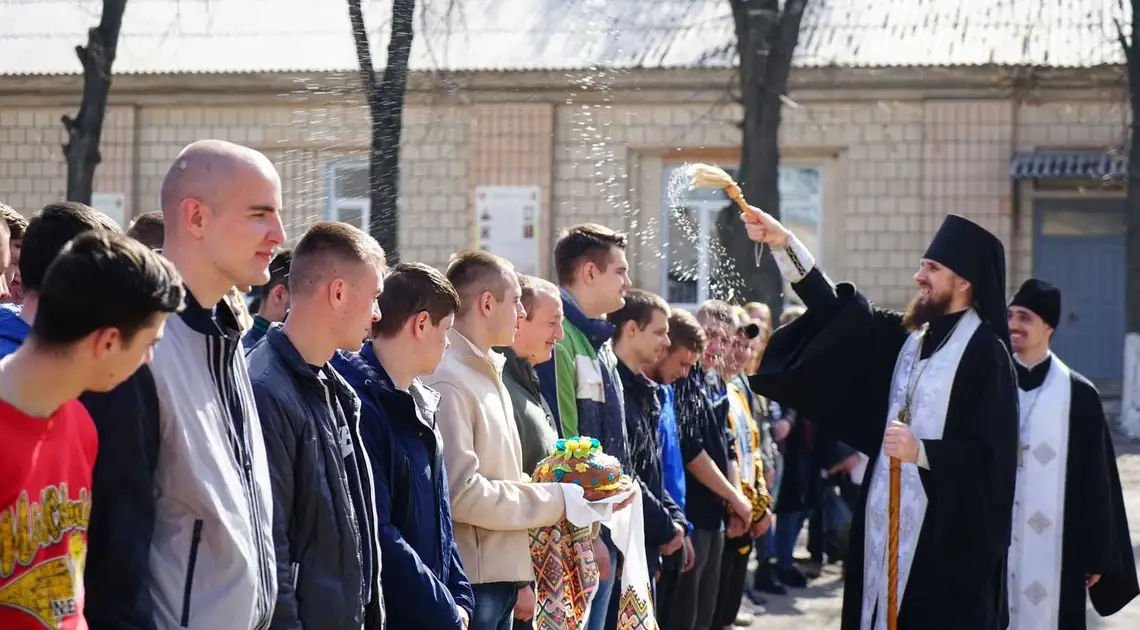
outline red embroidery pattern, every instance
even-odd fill
[[[599,580],[599,573],[594,557],[589,528],[577,528],[564,519],[556,526],[531,530],[531,554],[536,573],[536,612],[533,624],[536,630],[577,630],[586,623],[586,611]]]

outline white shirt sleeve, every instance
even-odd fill
[[[792,283],[799,282],[815,267],[815,261],[813,256],[794,234],[789,234],[788,240],[785,247],[773,248],[773,255],[783,278]]]
[[[918,440],[918,445],[919,443],[916,465],[926,470],[930,470],[930,466],[925,449],[925,444],[923,440]]]

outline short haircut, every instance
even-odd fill
[[[0,216],[6,224],[9,231],[9,239],[23,239],[29,223],[28,219],[11,207],[3,203],[0,203]]]
[[[68,242],[83,233],[95,230],[102,230],[121,233],[121,228],[113,219],[98,210],[77,202],[60,202],[49,204],[32,217],[24,236],[19,264],[21,280],[25,292],[39,292],[49,266]]]
[[[409,320],[421,313],[427,313],[433,326],[438,326],[443,319],[458,312],[460,305],[460,296],[442,272],[428,265],[417,262],[399,263],[385,279],[384,290],[377,301],[381,312],[381,319],[372,324],[372,336],[387,339],[397,336]]]
[[[291,293],[303,294],[331,279],[328,274],[335,268],[335,263],[365,264],[374,265],[382,269],[386,261],[384,250],[372,236],[349,224],[335,221],[322,221],[312,225],[304,234],[293,250],[288,273],[288,287]]]
[[[259,313],[263,304],[262,303],[277,286],[285,286],[288,290],[288,281],[290,268],[293,256],[293,249],[287,248],[278,251],[269,264],[270,279],[266,284],[257,286],[250,291],[251,300],[248,309],[253,313]]]
[[[701,304],[698,310],[697,315],[698,320],[704,324],[713,321],[719,321],[733,327],[737,325],[736,318],[732,308],[726,301],[712,299],[714,300],[708,300]]]
[[[117,232],[106,230],[89,230],[67,243],[47,269],[40,291],[37,312],[29,335],[36,343],[50,347],[70,345],[101,329],[117,328],[124,342],[128,344],[142,328],[151,324],[157,314],[179,312],[184,306],[185,290],[180,277],[173,264],[137,241]]]
[[[497,301],[504,301],[509,282],[515,275],[513,265],[504,258],[482,250],[464,250],[454,255],[450,261],[445,274],[460,297],[459,315],[465,315],[469,310],[473,301],[485,292],[491,293]]]
[[[802,306],[794,305],[785,308],[781,314],[778,321],[779,325],[782,326],[790,323],[806,313],[806,308]]]
[[[527,321],[533,321],[533,307],[535,303],[535,298],[540,294],[545,294],[561,301],[561,294],[557,286],[547,280],[533,276],[520,274],[518,277],[521,291],[520,298],[522,304],[527,313]]]
[[[141,242],[152,249],[162,249],[164,241],[164,215],[159,210],[142,214],[133,220],[127,231],[127,235]]]
[[[558,281],[562,286],[567,286],[574,281],[575,275],[581,265],[586,262],[593,262],[601,271],[605,271],[612,248],[625,249],[627,245],[627,235],[598,224],[586,223],[571,227],[557,241],[554,252],[555,269]]]
[[[627,322],[633,321],[639,329],[644,330],[652,320],[654,312],[660,312],[667,320],[670,315],[670,308],[664,299],[653,293],[638,289],[632,289],[626,292],[624,305],[617,311],[610,313],[607,317],[608,321],[616,327],[614,335],[616,341],[621,338],[622,330]]]
[[[669,318],[670,351],[680,348],[684,348],[699,354],[704,352],[707,342],[707,337],[702,326],[693,314],[683,309],[672,309]]]

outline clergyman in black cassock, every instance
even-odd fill
[[[753,383],[755,391],[833,428],[843,441],[869,456],[867,475],[852,524],[842,619],[843,630],[886,629],[889,461],[901,435],[912,444],[901,470],[899,569],[899,629],[1001,630],[1009,624],[1006,573],[1017,462],[1017,396],[1005,312],[1005,257],[1002,242],[977,224],[956,215],[947,216],[923,257],[915,278],[920,288],[906,315],[876,308],[850,284],[832,285],[800,242],[768,215],[743,216],[751,238],[771,245],[781,272],[807,306],[807,314],[774,332]],[[909,429],[895,422],[909,419]]]
[[[1009,556],[1010,630],[1084,630],[1086,626],[1086,591],[1100,616],[1109,616],[1119,611],[1140,592],[1115,456],[1099,394],[1092,384],[1050,351],[1049,344],[1061,318],[1061,293],[1056,287],[1036,279],[1026,280],[1009,304],[1009,322],[1020,396],[1020,449],[1011,550]]]

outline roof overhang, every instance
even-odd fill
[[[1127,175],[1128,161],[1125,156],[1113,151],[1078,149],[1067,150],[1059,149],[1041,150],[1015,153],[1011,162],[1011,177],[1016,180],[1097,180],[1121,178]]]

